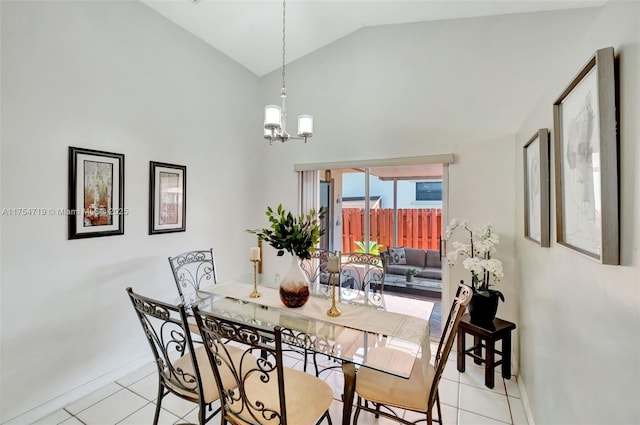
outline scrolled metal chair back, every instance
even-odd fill
[[[307,276],[310,283],[329,283],[328,263],[328,259],[332,252],[324,249],[315,249],[310,255],[310,259],[305,259],[301,261],[301,267]]]
[[[341,256],[341,283],[344,287],[340,290],[342,294],[348,296],[350,291],[363,291],[368,296],[364,299],[366,304],[371,304],[379,308],[385,308],[383,295],[385,274],[386,268],[385,263],[389,258],[376,255],[361,253],[346,253]]]
[[[278,327],[268,330],[246,323],[240,323],[200,310],[194,305],[193,310],[214,374],[220,397],[224,423],[271,424],[287,425],[282,352],[282,330]],[[229,344],[242,347],[241,355],[236,351],[229,350]],[[223,375],[234,377],[232,384],[222,379]],[[273,394],[275,389],[278,394]]]
[[[437,394],[438,384],[442,376],[449,355],[451,351],[458,328],[459,323],[470,301],[473,294],[471,288],[461,283],[458,288],[446,321],[443,326],[443,331],[436,353],[434,362],[435,374],[434,381],[431,387],[429,405],[432,406]]]
[[[217,283],[217,276],[213,251],[209,250],[198,250],[190,251],[168,258],[178,291],[181,297],[197,292],[202,285],[214,284]]]
[[[193,349],[193,343],[188,329],[185,325],[186,321],[186,315],[183,304],[177,306],[151,299],[137,294],[130,287],[126,289],[155,358],[159,376],[162,385],[172,392],[186,392],[194,394],[191,401],[198,402],[201,385],[201,378],[197,366]],[[174,367],[175,360],[185,355],[190,355],[193,373],[188,373],[181,369]]]

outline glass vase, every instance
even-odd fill
[[[291,265],[287,274],[283,277],[279,287],[279,292],[280,298],[284,305],[288,307],[295,308],[303,306],[307,301],[309,297],[309,282],[307,277],[300,265],[300,261],[298,256],[292,255]]]

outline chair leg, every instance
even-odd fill
[[[324,413],[324,414],[322,418],[321,418],[319,422],[326,418],[329,425],[332,425],[332,420],[328,410]]]
[[[439,393],[436,389],[436,407],[438,416],[438,420],[436,421],[440,424],[443,424],[440,401],[439,398]],[[431,424],[433,420],[432,415],[432,408],[429,414],[429,421],[428,419],[429,424]]]
[[[380,414],[380,410],[381,406],[379,403],[374,403],[376,407],[376,411],[375,416],[376,419],[379,418]]]
[[[358,420],[361,408],[361,404],[362,400],[360,396],[358,396],[357,401],[356,409],[353,418],[353,425],[357,425]]]
[[[305,348],[304,351],[303,372],[307,372],[307,366],[308,360],[309,350]]]
[[[164,388],[163,384],[159,381],[158,386],[158,393],[156,401],[156,406],[154,418],[153,425],[157,425],[158,423],[161,406],[162,400],[164,396]]]
[[[198,414],[199,419],[199,423],[200,425],[204,425],[206,421],[206,405],[203,403],[199,403],[199,416]]]

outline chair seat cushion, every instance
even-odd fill
[[[393,357],[395,361],[414,362],[410,377],[407,379],[395,376],[366,367],[360,367],[356,376],[356,393],[367,400],[401,408],[424,412],[428,410],[429,393],[431,385],[435,375],[435,370],[432,365],[420,358],[415,358],[409,354],[395,349],[379,347],[372,350],[368,355],[374,355],[378,358],[385,356]]]
[[[311,374],[290,368],[284,367],[285,392],[287,415],[287,423],[298,425],[314,425],[329,407],[333,399],[333,391],[327,383]],[[272,375],[270,380],[266,383],[260,380],[260,374],[255,373],[250,376],[245,383],[245,390],[250,400],[263,402],[266,407],[280,412],[278,384],[276,376]],[[253,412],[260,420],[261,424],[279,423],[277,417],[270,421],[263,418],[261,413]],[[235,418],[240,423],[254,423],[245,413],[246,417]]]
[[[209,359],[204,345],[194,349],[202,382],[204,398],[205,403],[209,403],[218,399],[219,395],[213,371],[210,365]],[[179,371],[181,370],[190,377],[194,376],[194,372],[190,355],[184,355],[173,363],[174,368]],[[169,380],[165,380],[166,385],[173,391],[197,402],[198,396],[196,391],[189,391],[177,384]],[[239,364],[242,356],[244,352],[236,347],[227,345],[230,354],[235,363]],[[223,381],[235,387],[235,380],[229,370],[227,369],[221,371]],[[189,378],[180,380],[185,387],[196,387],[196,382],[188,383]]]

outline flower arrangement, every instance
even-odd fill
[[[416,276],[418,275],[418,271],[415,269],[407,269],[405,272],[405,274],[407,277],[412,276]]]
[[[492,257],[496,254],[496,246],[499,242],[499,236],[493,232],[493,227],[488,223],[480,229],[471,229],[466,221],[462,221],[453,218],[445,230],[445,240],[449,240],[457,228],[464,228],[469,234],[469,243],[464,243],[457,241],[452,242],[453,249],[447,253],[447,261],[450,267],[454,267],[457,263],[458,257],[464,257],[463,267],[471,272],[472,278],[472,287],[474,294],[490,297],[493,292],[504,302],[504,295],[499,291],[489,288],[493,285],[492,280],[497,284],[504,276],[503,269],[501,261]]]
[[[257,235],[259,240],[265,241],[278,251],[276,255],[283,256],[285,251],[304,259],[309,259],[314,246],[318,244],[320,238],[324,233],[324,229],[320,229],[319,222],[325,215],[325,210],[321,208],[318,212],[311,210],[306,214],[302,214],[298,216],[294,216],[291,212],[287,212],[280,203],[275,211],[268,205],[266,212],[271,228],[246,230]]]

